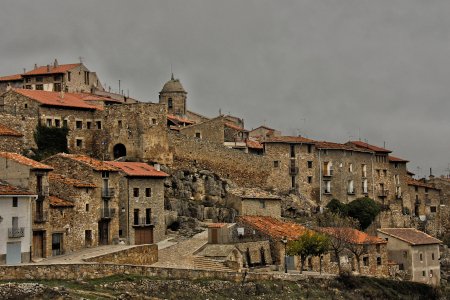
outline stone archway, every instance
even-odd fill
[[[115,159],[126,156],[126,154],[127,154],[125,145],[124,145],[120,143],[118,144],[116,144],[113,148],[113,155],[114,159]]]

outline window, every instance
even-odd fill
[[[376,247],[376,252],[379,253],[380,253],[381,248],[380,244],[377,244]]]
[[[83,122],[81,121],[76,121],[76,129],[82,129],[83,127]]]
[[[324,193],[326,194],[330,194],[331,192],[331,181],[324,181]]]
[[[14,228],[18,228],[19,226],[19,222],[18,224],[19,219],[16,215],[15,217],[12,217],[12,227]]]
[[[89,85],[89,71],[84,71],[84,83],[87,85]]]
[[[157,125],[157,120],[154,118],[151,119],[151,124],[153,125]]]
[[[118,120],[118,128],[120,128],[121,130],[122,126],[122,121],[120,120]]]
[[[137,225],[139,224],[139,209],[134,209],[134,215],[133,213],[134,220],[134,224]]]
[[[437,210],[436,206],[430,206],[430,212],[432,213],[436,213],[437,211]]]
[[[61,77],[62,79],[61,75],[57,74],[59,75],[54,75],[54,81],[61,81]]]
[[[36,90],[43,90],[43,85],[41,84],[36,84]]]
[[[55,119],[54,121],[55,123],[55,127],[60,128],[61,126],[61,121],[59,119]]]
[[[60,92],[62,90],[61,85],[61,83],[54,83],[53,91],[54,90],[56,92]]]
[[[394,163],[394,168],[397,169],[399,168],[399,164],[398,163]]]
[[[266,208],[266,204],[265,200],[261,200],[259,201],[260,203],[260,208],[265,209]]]
[[[12,202],[12,207],[18,207],[18,197],[13,197]]]
[[[37,78],[36,76],[36,82],[43,82],[43,77],[42,76],[38,76]]]
[[[376,172],[377,172],[377,176],[380,176],[380,169],[377,169]]]
[[[26,83],[30,83],[31,82],[31,78],[29,77],[28,76],[25,80]]]
[[[426,277],[424,276],[426,276],[426,271],[422,271],[422,276]]]
[[[92,122],[88,121],[86,123],[86,127],[87,129],[91,129]]]
[[[291,144],[290,147],[290,157],[293,158],[295,157],[295,145]]]
[[[366,256],[364,257],[363,258],[363,265],[365,266],[369,266],[369,258],[370,257]]]
[[[377,265],[381,265],[382,263],[381,257],[377,257]]]
[[[133,191],[133,196],[135,197],[139,197],[139,188],[134,188]]]
[[[89,212],[90,207],[88,203],[85,205],[85,208],[86,212]]]
[[[68,127],[68,121],[69,120],[65,119],[63,121],[63,127]]]
[[[101,121],[96,121],[97,129],[102,129],[102,126]]]
[[[26,84],[25,89],[32,89],[32,86],[31,85],[27,85]]]
[[[278,168],[280,164],[280,162],[278,161],[274,161],[273,164],[274,164],[274,168]]]
[[[102,178],[109,178],[109,171],[102,171]]]
[[[201,139],[201,133],[200,132],[196,132],[195,135],[195,137]]]
[[[386,178],[387,176],[387,171],[385,168],[383,171],[383,174]]]
[[[312,145],[307,145],[307,151],[308,153],[312,153]]]
[[[362,181],[362,190],[364,194],[367,194],[368,192],[368,181],[369,180],[365,179]]]
[[[415,192],[418,192],[418,186],[415,186]]]
[[[314,167],[313,166],[313,161],[308,161],[307,163],[307,167],[310,168]]]
[[[82,139],[78,139],[77,137],[76,142],[76,147],[81,148],[83,147],[83,140]]]
[[[151,197],[152,193],[150,192],[152,192],[151,188],[147,188],[146,187],[145,192],[146,197]]]
[[[307,181],[310,185],[312,182],[312,176],[308,176],[307,179]]]
[[[367,177],[367,166],[366,164],[362,164],[361,168],[362,170],[362,177],[365,177],[363,178]]]
[[[151,208],[146,208],[146,217],[145,221],[146,219],[146,224],[151,224]]]
[[[430,275],[429,276],[430,278],[433,277],[433,270],[430,270],[429,273]]]
[[[172,98],[169,98],[168,101],[168,108],[172,109],[173,107],[173,102]]]
[[[24,108],[28,108],[28,104],[26,102],[24,105]]]
[[[349,180],[348,183],[348,194],[354,194],[354,184],[353,180]]]
[[[423,254],[421,253],[420,252],[419,257],[420,261],[423,262]]]
[[[349,172],[353,172],[353,164],[351,163],[349,163]]]
[[[431,256],[433,261],[434,259],[435,261],[435,256],[433,252]]]
[[[71,73],[69,70],[67,73],[67,81],[70,82],[71,80]]]
[[[51,127],[52,125],[52,119],[48,118],[47,117],[46,122],[47,127]]]

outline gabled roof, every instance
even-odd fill
[[[348,242],[354,244],[378,244],[387,243],[384,239],[374,236],[369,235],[366,233],[353,228],[347,227],[320,227],[315,230],[334,237],[343,239]]]
[[[61,182],[62,183],[79,188],[95,188],[98,187],[94,184],[86,181],[82,181],[77,179],[71,178],[64,175],[52,172],[50,173],[49,174],[49,181]]]
[[[9,128],[1,124],[0,125],[0,136],[13,136],[20,137],[24,135],[19,132]]]
[[[251,130],[252,131],[254,131],[260,129],[260,128],[265,129],[269,131],[275,131],[275,129],[268,127],[264,125],[260,126],[256,128]]]
[[[226,123],[225,121],[224,126],[238,131],[248,132],[249,131],[245,129],[234,124],[227,122]]]
[[[4,76],[0,77],[0,81],[22,81],[22,75],[20,74],[14,74],[16,75],[12,75]]]
[[[290,240],[297,239],[301,235],[310,230],[296,223],[290,222],[284,222],[277,219],[271,217],[257,216],[239,216],[237,220],[241,221],[257,230],[262,232],[275,239],[279,240],[285,237]]]
[[[263,149],[263,145],[260,142],[251,140],[246,140],[246,144],[248,148],[255,149]]]
[[[236,196],[240,197],[243,199],[255,199],[274,200],[281,200],[280,196],[275,195],[261,189],[257,188],[243,188],[237,187],[235,188],[230,188],[228,192],[229,193]]]
[[[180,117],[175,115],[169,114],[167,114],[167,119],[168,119],[176,123],[180,123],[195,124],[195,122],[185,118]]]
[[[388,156],[389,162],[395,162],[406,163],[410,161],[401,158],[395,157],[390,155]]]
[[[101,161],[86,155],[77,154],[73,154],[59,153],[47,159],[48,160],[55,156],[57,156],[65,158],[79,162],[91,168],[96,171],[110,171],[117,172],[120,170],[104,161]]]
[[[315,143],[315,147],[319,149],[336,150],[342,150],[359,152],[372,153],[373,153],[371,150],[367,149],[360,148],[350,144],[343,144],[331,142],[323,141],[319,141]]]
[[[426,183],[422,181],[418,180],[415,179],[410,177],[406,177],[406,181],[408,185],[421,187],[433,189],[440,190],[436,188],[431,184],[427,183]]]
[[[377,231],[401,240],[411,245],[418,245],[437,244],[441,244],[441,241],[425,233],[414,228],[380,228],[382,229],[377,229]]]
[[[77,108],[86,109],[101,110],[101,108],[97,106],[91,105],[84,101],[80,95],[81,94],[68,93],[64,93],[64,96],[62,98],[60,92],[52,92],[39,90],[23,89],[11,89],[15,92],[31,99],[45,105],[62,107]]]
[[[121,169],[127,176],[146,177],[161,177],[163,178],[169,176],[169,175],[164,172],[156,170],[155,168],[145,163],[139,162],[125,162],[107,161],[109,162],[105,162],[105,163],[117,168]]]
[[[49,200],[51,208],[52,207],[57,207],[66,208],[72,207],[76,206],[70,201],[65,200],[51,195],[50,197],[49,195]]]
[[[365,148],[375,152],[384,153],[390,153],[393,151],[383,148],[360,141],[350,141],[346,144],[350,143],[356,146],[361,148]]]
[[[24,195],[34,195],[33,193],[27,190],[20,187],[14,186],[3,180],[0,180],[0,195],[4,195],[8,196],[9,195],[13,196]]]
[[[44,170],[48,171],[53,170],[53,167],[49,166],[26,157],[21,155],[17,153],[7,152],[0,152],[0,157],[2,157],[6,159],[12,160],[20,164],[31,167],[32,170]]]
[[[298,136],[280,136],[276,137],[272,137],[262,142],[263,143],[287,143],[291,144],[298,143],[314,144],[316,142],[315,141],[310,139]]]
[[[52,65],[49,66],[49,70],[47,66],[41,66],[37,68],[23,74],[23,76],[39,75],[54,74],[64,73],[72,69],[81,65],[80,63],[75,63],[77,64],[67,64],[59,65],[55,67]]]

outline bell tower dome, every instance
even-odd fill
[[[186,114],[186,103],[187,93],[184,89],[179,80],[174,78],[173,73],[172,74],[171,79],[165,83],[162,89],[159,94],[159,104],[165,104],[167,108],[168,114],[179,115],[181,116]]]

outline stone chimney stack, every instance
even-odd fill
[[[38,67],[36,63],[34,66],[34,69],[37,69]]]
[[[59,65],[57,60],[55,57],[54,64],[54,68],[58,67]]]

